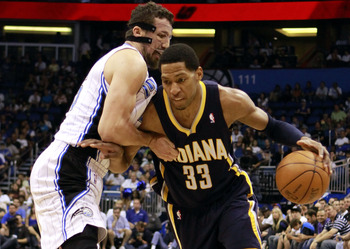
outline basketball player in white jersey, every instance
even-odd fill
[[[174,146],[166,137],[137,130],[138,122],[151,97],[155,94],[157,86],[154,80],[148,77],[148,67],[157,68],[159,59],[164,49],[169,46],[172,33],[173,14],[158,4],[151,2],[143,5],[139,5],[132,11],[128,26],[125,44],[111,51],[95,63],[84,81],[73,102],[51,145],[42,153],[35,163],[30,178],[31,188],[36,208],[36,212],[41,234],[41,249],[48,249],[79,249],[98,248],[97,244],[106,236],[106,229],[98,207],[103,187],[102,180],[108,169],[115,173],[122,173],[127,167],[109,167],[109,161],[105,161],[97,149],[77,147],[77,144],[84,139],[93,138],[122,145],[149,146],[160,158],[170,161],[176,158],[178,153]]]

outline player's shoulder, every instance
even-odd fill
[[[106,63],[105,68],[113,71],[118,70],[118,68],[122,70],[127,69],[127,70],[131,76],[134,72],[143,71],[147,71],[147,65],[144,59],[137,50],[129,48],[125,48],[116,52],[110,56]]]
[[[235,88],[227,87],[219,85],[218,86],[221,104],[244,104],[245,102],[250,100],[250,97],[243,91],[239,89]]]

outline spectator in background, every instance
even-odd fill
[[[48,67],[48,70],[50,74],[49,78],[50,77],[57,77],[60,69],[60,67],[57,62],[55,58],[53,58],[52,57],[51,62]]]
[[[26,215],[25,224],[28,229],[30,234],[34,236],[36,239],[36,243],[39,244],[40,242],[40,232],[37,221],[35,213],[35,207],[36,206],[32,205],[27,216]]]
[[[121,186],[122,184],[125,180],[124,176],[123,175],[118,173],[114,173],[110,172],[110,173],[106,180],[105,184],[109,190],[112,186]]]
[[[238,142],[238,138],[241,137],[243,138],[243,134],[242,133],[239,129],[238,125],[234,124],[232,128],[232,134],[231,139],[232,137],[232,143],[236,143]]]
[[[348,211],[345,205],[345,201],[344,199],[340,199],[339,202],[339,212],[338,214],[342,216],[346,215],[348,212]]]
[[[318,234],[322,232],[326,223],[328,223],[330,220],[330,218],[328,218],[326,213],[325,209],[321,209],[319,208],[316,215],[317,223],[317,228],[316,233]]]
[[[342,65],[341,55],[339,55],[338,50],[338,49],[334,48],[336,49],[333,49],[331,53],[326,57],[326,62],[328,67],[338,67]]]
[[[170,227],[169,222],[166,222],[165,225],[165,232],[166,233],[162,234],[158,231],[155,231],[152,239],[151,246],[152,244],[151,249],[157,249],[155,248],[166,249],[176,249],[177,247],[177,243],[173,233],[170,229]]]
[[[322,82],[321,80],[319,87],[317,87],[315,95],[316,95],[316,98],[320,99],[318,100],[323,100],[327,99],[328,95],[328,88],[323,80]]]
[[[29,102],[30,107],[39,107],[41,99],[41,97],[38,91],[36,91],[38,90],[34,91],[34,93],[30,95],[28,99],[28,104]]]
[[[253,61],[249,66],[249,68],[254,69],[260,69],[261,68],[261,64],[260,66],[258,58],[254,58]]]
[[[346,134],[344,129],[341,129],[340,133],[340,137],[338,137],[335,141],[334,145],[338,146],[339,147],[340,147],[345,144],[349,144],[349,140],[347,136],[346,138]]]
[[[328,223],[326,223],[324,228],[322,232],[316,236],[310,246],[310,249],[315,249],[319,246],[318,245],[322,248],[335,248],[336,246],[337,240],[333,239],[339,231],[340,235],[344,235],[350,232],[350,226],[346,219],[343,217],[338,215],[332,205],[327,205],[325,208],[326,213],[330,220]]]
[[[134,228],[132,230],[132,234],[130,239],[126,245],[126,249],[145,249],[150,247],[153,236],[152,233],[147,229],[145,224],[141,221],[136,223]]]
[[[300,231],[301,225],[302,225],[300,220],[296,218],[293,218],[290,222],[290,223],[285,232],[284,236],[280,236],[278,240],[278,242],[277,249],[281,249],[283,248],[287,249],[291,247],[296,248],[297,248],[299,240],[298,236],[300,235]]]
[[[293,89],[292,90],[292,101],[297,102],[299,102],[303,96],[303,93],[299,82],[296,82]]]
[[[116,249],[115,244],[115,239],[120,242],[120,247],[118,248],[125,249],[125,247],[124,247],[126,243],[129,239],[132,233],[130,229],[128,221],[125,217],[121,216],[121,208],[117,207],[113,207],[113,216],[107,218],[107,223],[108,233],[107,237],[110,242],[111,246],[111,248],[109,249]],[[106,238],[103,242],[102,249],[105,249],[107,241]]]
[[[16,207],[16,213],[21,215],[24,220],[26,217],[26,209],[25,209],[21,206],[24,204],[20,202],[19,198],[14,198],[13,201],[13,203]]]
[[[282,92],[281,94],[281,89],[280,85],[276,84],[273,90],[273,91],[270,92],[269,96],[269,100],[272,102],[278,102],[281,98]]]
[[[333,123],[334,124],[339,123],[343,124],[347,116],[345,112],[342,110],[340,108],[338,104],[335,104],[333,108],[333,110],[331,114],[331,119]]]
[[[304,124],[306,122],[308,117],[309,117],[311,113],[311,109],[308,105],[306,99],[302,98],[304,99],[301,99],[300,106],[296,111],[295,114],[300,115],[303,119]]]
[[[140,166],[140,161],[136,156],[132,161],[132,163],[128,171],[129,176],[131,179],[131,172],[135,172],[136,174],[136,178],[138,179],[145,173],[143,169]]]
[[[338,199],[336,197],[335,199],[332,203],[332,205],[338,214],[340,211],[340,203]]]
[[[7,210],[7,208],[11,201],[8,195],[4,193],[3,192],[1,188],[0,189],[0,208],[5,209],[3,210]]]
[[[341,59],[343,63],[345,66],[349,66],[350,60],[350,54],[348,50],[346,50],[345,49],[344,54]]]
[[[318,233],[317,231],[318,227],[317,214],[315,210],[311,209],[310,209],[306,212],[305,217],[307,218],[307,222],[303,224],[299,238],[302,240],[300,247],[297,248],[308,249],[313,240],[316,236]]]
[[[276,69],[281,68],[283,68],[283,65],[281,63],[279,58],[275,58],[274,61],[274,65],[273,63],[272,68]]]
[[[5,143],[6,141],[6,148],[10,151],[11,155],[11,160],[19,160],[20,158],[20,151],[18,147],[16,146],[16,142],[12,140],[12,134],[11,136],[6,138]]]
[[[311,135],[308,131],[308,126],[304,124],[301,126],[301,131],[304,135],[306,137],[311,138]]]
[[[141,208],[141,203],[139,199],[134,199],[133,202],[133,208],[126,211],[126,217],[129,222],[130,228],[134,228],[136,223],[141,222],[146,226],[148,222],[148,215],[146,211]]]
[[[247,172],[251,180],[253,188],[255,194],[257,199],[260,201],[262,200],[262,196],[260,188],[259,172],[259,165],[260,167],[262,161],[259,161],[258,157],[252,152],[252,148],[248,146],[244,151],[244,155],[240,158],[240,164],[241,168]]]
[[[306,84],[306,85],[303,91],[304,96],[307,101],[312,102],[312,101],[314,98],[315,94],[315,90],[313,86],[312,85],[311,81],[307,81]]]
[[[269,99],[268,98],[263,91],[261,94],[260,92],[260,96],[257,99],[257,106],[264,110],[267,110],[268,106]]]
[[[8,207],[8,212],[2,217],[1,224],[2,224],[2,228],[4,228],[4,225],[5,225],[5,229],[3,230],[3,229],[0,230],[2,231],[2,234],[5,234],[4,230],[6,230],[6,227],[8,225],[8,221],[14,218],[16,214],[20,214],[17,212],[17,208],[15,204],[12,203],[12,204],[9,204],[9,207]],[[8,227],[7,228],[8,228]]]
[[[42,121],[45,126],[46,126],[48,131],[53,131],[53,127],[52,123],[49,119],[49,115],[48,113],[44,113],[42,117]]]
[[[342,89],[339,87],[337,82],[334,82],[332,85],[331,89],[330,87],[329,90],[328,95],[330,99],[335,100],[337,100],[341,98],[342,96]]]
[[[273,225],[273,217],[271,211],[267,205],[264,205],[263,207],[259,209],[259,210],[263,216],[262,219],[259,219],[259,227],[261,232],[266,231]]]
[[[137,178],[136,172],[130,172],[130,178],[125,180],[121,186],[120,189],[122,197],[121,197],[124,202],[125,208],[128,209],[129,209],[131,201],[131,196],[132,192],[137,190],[137,185],[139,181]],[[131,192],[129,193],[125,190],[130,190]]]
[[[350,95],[348,96],[347,97],[347,98],[344,103],[344,110],[345,112],[349,112],[350,110]]]
[[[276,249],[277,247],[278,240],[282,233],[283,232],[287,229],[288,225],[288,222],[284,219],[283,214],[280,208],[278,207],[274,207],[272,210],[273,224],[270,231],[266,238],[268,242],[267,244],[269,249]]]
[[[72,69],[71,64],[70,66],[68,60],[63,60],[63,62],[61,66],[61,73],[64,75],[69,75],[72,71]]]
[[[41,107],[45,109],[45,110],[49,110],[51,106],[53,101],[53,97],[49,90],[46,88],[45,90],[44,88],[44,93],[42,97],[41,98]]]
[[[58,106],[65,108],[66,104],[67,106],[68,101],[66,95],[62,89],[59,89],[56,95],[55,94],[53,100],[55,105]]]
[[[35,72],[38,74],[43,74],[47,67],[45,60],[44,62],[41,55],[39,54],[34,66],[35,66]]]

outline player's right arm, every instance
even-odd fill
[[[147,65],[136,51],[129,49],[119,51],[109,58],[105,66],[104,73],[106,80],[110,85],[104,105],[104,108],[98,128],[99,135],[103,141],[110,142],[126,146],[148,146],[159,157],[166,160],[173,160],[177,155],[174,145],[164,136],[160,137],[148,132],[144,132],[135,128],[135,127],[130,121],[130,115],[136,103],[136,95],[145,80],[147,73]]]
[[[318,154],[319,156],[323,158],[324,163],[327,168],[329,173],[331,172],[331,165],[328,151],[321,143],[303,136],[303,133],[293,126],[287,123],[275,119],[271,117],[264,111],[261,108],[257,107],[247,94],[241,90],[220,86],[219,85],[220,98],[223,111],[226,122],[229,127],[234,121],[239,121],[257,130],[265,131],[269,137],[279,143],[291,146],[295,145],[299,145],[305,150],[311,151]]]

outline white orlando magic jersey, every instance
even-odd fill
[[[61,125],[59,131],[55,134],[55,139],[59,140],[71,145],[75,145],[82,140],[89,138],[100,138],[97,132],[98,125],[103,108],[105,98],[109,88],[109,84],[106,82],[103,71],[107,60],[116,52],[123,49],[130,49],[139,50],[126,43],[121,46],[114,49],[97,61],[90,71],[75,97],[70,109],[67,113],[65,119]],[[157,85],[152,77],[148,77],[148,72],[147,75],[142,86],[137,94],[136,104],[131,114],[130,121],[137,127],[139,126],[141,117],[144,111],[152,97],[156,93]]]

